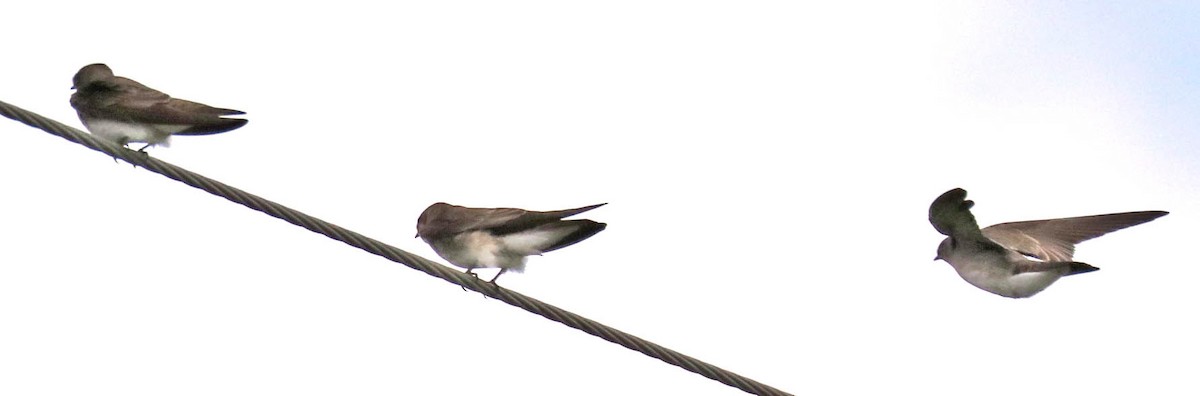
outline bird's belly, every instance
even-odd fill
[[[503,268],[518,271],[524,270],[524,256],[508,251],[500,239],[487,232],[481,231],[473,231],[433,241],[432,245],[435,251],[443,258],[455,265],[464,268]]]
[[[979,288],[1005,297],[1016,298],[1022,298],[1029,297],[1043,290],[1056,281],[1061,275],[1053,271],[1041,272],[1030,272],[1013,275],[1010,269],[997,266],[970,266],[957,269],[959,275],[969,283]]]
[[[172,125],[159,125],[130,123],[121,121],[93,119],[83,122],[91,133],[104,139],[120,144],[124,144],[141,142],[153,145],[168,145],[171,134],[186,129],[186,126]]]

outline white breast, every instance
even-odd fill
[[[1002,296],[1014,298],[1022,298],[1029,297],[1043,290],[1063,275],[1056,271],[1032,272],[1013,274],[1015,265],[1013,261],[1024,259],[1000,254],[977,254],[965,256],[956,256],[947,260],[964,280],[979,288]]]
[[[187,126],[139,124],[113,120],[90,119],[83,122],[88,130],[93,134],[104,139],[120,144],[137,143],[147,143],[154,145],[169,146],[169,141],[171,134],[184,130]]]
[[[431,245],[440,256],[455,265],[464,268],[505,268],[519,272],[523,270],[525,262],[524,256],[512,251],[506,247],[503,240],[485,231],[472,231],[450,237],[432,241]]]

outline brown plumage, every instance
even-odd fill
[[[929,208],[929,220],[936,230],[948,237],[939,245],[937,258],[948,262],[964,280],[984,290],[1003,296],[1015,298],[1029,297],[1041,291],[1061,277],[1095,271],[1096,267],[1073,260],[1074,245],[1111,232],[1150,221],[1166,215],[1165,211],[1146,211],[1003,223],[980,229],[970,210],[975,202],[966,199],[966,191],[957,187],[936,198]]]
[[[75,92],[71,97],[70,101],[84,125],[94,134],[123,145],[134,142],[146,142],[147,146],[159,144],[166,145],[171,135],[207,135],[229,131],[244,126],[249,120],[222,116],[245,114],[241,111],[214,107],[182,99],[177,99],[127,78],[115,76],[110,68],[103,64],[91,64],[80,69],[73,78]]]
[[[605,229],[606,224],[585,219],[567,220],[562,219],[605,205],[601,204],[572,209],[549,211],[534,211],[512,208],[472,208],[435,202],[419,216],[416,235],[427,243],[442,257],[456,266],[468,269],[469,274],[476,268],[500,268],[501,272],[492,281],[508,270],[523,271],[526,256],[537,255],[570,246],[594,235]]]

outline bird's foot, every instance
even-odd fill
[[[479,278],[477,274],[473,272],[473,269],[466,269],[468,270],[464,273],[478,280]],[[463,290],[465,293],[467,290],[464,286],[460,286]]]
[[[500,276],[501,275],[507,271],[507,269],[502,268],[497,274],[497,275],[490,280],[488,282],[495,286],[499,289],[498,283],[497,285],[496,281]]]

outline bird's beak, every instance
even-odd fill
[[[418,238],[420,236],[419,233],[415,235],[414,234],[414,238]]]
[[[932,260],[935,261],[941,260],[943,259],[939,256],[937,256]]]

